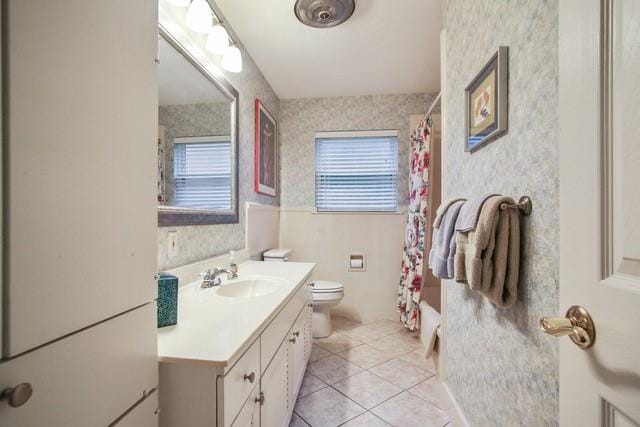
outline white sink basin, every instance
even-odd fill
[[[263,296],[278,291],[286,282],[279,278],[265,277],[251,277],[249,278],[241,278],[225,282],[217,288],[217,295],[224,297],[235,298],[247,298]]]

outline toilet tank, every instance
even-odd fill
[[[263,257],[264,261],[271,262],[283,262],[288,261],[288,258],[292,251],[291,249],[286,249],[279,248],[275,249],[271,249],[263,253]]]

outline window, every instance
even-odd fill
[[[373,131],[369,132],[321,132],[316,134],[316,208],[320,211],[393,211],[397,209],[397,184],[398,162],[397,131]]]
[[[232,204],[231,171],[231,142],[228,136],[207,136],[203,137],[174,138],[174,198],[173,205],[185,208],[231,210]]]

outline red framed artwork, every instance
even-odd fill
[[[255,191],[259,193],[275,197],[277,193],[276,185],[277,179],[277,122],[260,100],[256,98],[255,103]]]

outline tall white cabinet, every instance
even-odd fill
[[[0,391],[7,389],[0,401],[0,425],[41,426],[103,426],[135,419],[155,426],[157,371],[155,318],[156,266],[155,140],[157,129],[157,88],[155,59],[157,54],[157,0],[62,1],[32,0],[6,0],[2,2],[3,120],[3,245],[2,358],[0,362]],[[24,392],[25,386],[15,389],[18,384],[30,384],[33,394],[22,406],[11,407],[12,390]]]

